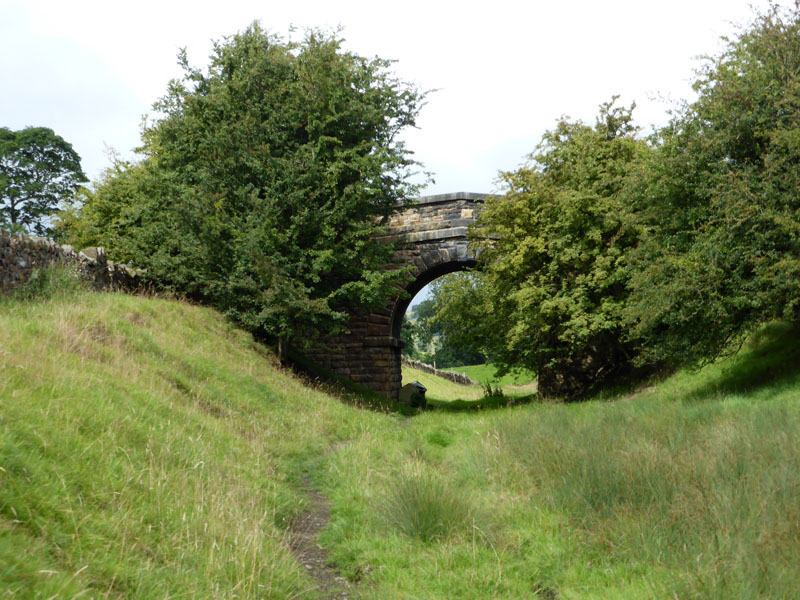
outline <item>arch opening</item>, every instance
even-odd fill
[[[401,330],[404,316],[413,298],[428,284],[443,276],[456,272],[476,269],[479,265],[475,259],[463,259],[465,260],[451,261],[433,266],[420,274],[404,288],[409,297],[398,299],[395,303],[392,311],[391,322],[391,327],[392,337],[399,340],[401,335]]]

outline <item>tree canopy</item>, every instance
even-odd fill
[[[635,185],[637,168],[648,160],[651,150],[632,123],[632,108],[619,107],[612,102],[602,105],[595,126],[564,118],[544,137],[526,166],[500,175],[506,193],[489,199],[470,235],[481,248],[482,271],[446,284],[441,295],[440,322],[450,338],[482,347],[502,372],[521,367],[537,373],[542,394],[579,396],[604,383],[615,381],[631,372],[637,344],[627,337],[623,317],[629,274],[628,251],[638,244],[642,233],[631,215],[628,188]]]
[[[800,310],[800,4],[786,9],[773,4],[726,43],[720,55],[705,59],[694,83],[697,100],[676,107],[670,124],[643,140],[632,125],[630,110],[605,104],[594,127],[564,119],[545,136],[525,167],[500,175],[506,193],[490,200],[473,230],[485,267],[470,286],[450,287],[442,313],[445,332],[472,332],[502,369],[522,366],[538,372],[541,391],[575,397],[597,386],[620,380],[640,367],[698,365],[735,349],[755,327],[774,319],[798,320]]]
[[[737,348],[745,336],[760,324],[773,319],[796,320],[800,314],[800,125],[800,4],[786,10],[773,4],[734,37],[727,39],[720,55],[706,58],[694,82],[698,100],[679,108],[670,124],[656,135],[657,155],[648,172],[648,184],[638,198],[637,210],[651,233],[638,254],[629,313],[634,332],[645,340],[649,354],[677,364],[698,364]]]
[[[184,51],[178,56],[185,75],[170,83],[167,93],[155,106],[159,116],[145,124],[140,163],[115,162],[95,189],[85,195],[81,209],[65,215],[64,228],[81,241],[106,245],[110,256],[147,268],[151,278],[162,286],[215,305],[252,330],[271,336],[299,336],[306,331],[323,332],[342,326],[346,317],[343,306],[354,308],[376,305],[389,295],[402,273],[384,268],[391,256],[391,248],[374,241],[374,234],[399,206],[418,192],[410,179],[417,166],[398,134],[413,125],[426,95],[390,73],[391,62],[377,58],[368,59],[343,50],[338,36],[310,30],[300,42],[286,41],[255,24],[215,45],[207,70],[191,67]]]
[[[446,275],[434,281],[430,288],[430,296],[408,311],[402,324],[401,338],[404,343],[403,354],[411,358],[444,368],[467,365],[482,364],[487,360],[470,334],[458,326],[466,322],[460,319],[456,325],[445,328],[444,319],[448,316],[445,312],[454,304],[445,297],[451,287],[461,285],[471,277],[472,273],[458,272]],[[408,313],[413,313],[413,318],[409,318]]]
[[[81,183],[87,181],[80,165],[80,158],[70,144],[50,129],[43,127],[29,127],[18,131],[13,131],[7,128],[0,128],[0,226],[16,233],[33,233],[44,236],[52,232],[47,217],[56,212],[60,202],[71,198]]]

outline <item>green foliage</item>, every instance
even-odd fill
[[[419,360],[420,352],[417,347],[418,343],[417,340],[420,335],[419,328],[416,321],[409,319],[408,311],[404,316],[401,328],[401,339],[403,346],[401,351],[403,356],[414,359]]]
[[[387,489],[379,509],[385,521],[391,526],[407,536],[417,538],[424,542],[431,542],[445,538],[459,530],[467,531],[475,517],[475,512],[466,498],[459,494],[449,482],[442,481],[433,473],[418,465],[405,473],[399,473],[388,482]]]
[[[507,193],[489,201],[472,234],[483,247],[481,258],[487,267],[469,283],[446,284],[437,320],[447,337],[479,343],[501,370],[522,366],[537,372],[541,393],[575,397],[657,366],[699,365],[738,348],[747,335],[760,325],[775,319],[797,320],[800,315],[800,174],[800,3],[785,9],[773,3],[727,44],[720,56],[707,58],[694,83],[699,99],[678,109],[669,125],[645,141],[637,138],[629,110],[605,104],[594,128],[565,120],[545,136],[526,167],[500,175]]]
[[[437,279],[431,287],[429,328],[436,331],[439,342],[436,349],[435,358],[438,367],[447,368],[464,365],[475,365],[485,363],[487,359],[485,346],[479,336],[484,329],[482,322],[485,315],[483,306],[478,300],[479,275],[474,272],[456,272]]]
[[[384,300],[404,273],[382,268],[390,260],[391,248],[376,242],[373,235],[405,199],[414,196],[417,188],[408,182],[415,164],[397,134],[413,124],[425,96],[389,72],[390,61],[364,58],[342,50],[339,38],[312,30],[299,42],[286,42],[254,25],[216,45],[206,71],[191,67],[184,52],[179,56],[184,76],[170,83],[167,93],[155,106],[160,116],[144,126],[141,164],[115,163],[95,189],[84,197],[81,212],[66,216],[65,229],[79,241],[105,244],[112,259],[133,261],[162,286],[216,306],[253,331],[269,336],[302,338],[302,333],[328,331],[342,326],[346,316],[339,308],[375,306]]]
[[[416,328],[416,338],[420,347],[424,351],[430,349],[434,342],[434,339],[442,333],[441,328],[436,321],[435,317],[436,313],[436,301],[432,298],[427,298],[420,302],[413,308],[414,320]]]
[[[2,126],[0,130],[0,227],[14,233],[34,233],[38,235],[49,235],[51,231],[47,218],[55,212],[59,202],[69,200],[86,178],[81,169],[80,158],[69,143],[49,129],[42,127],[29,127],[15,132]]]
[[[629,251],[638,244],[643,232],[632,222],[629,196],[637,180],[637,172],[651,154],[649,146],[637,137],[630,110],[610,103],[602,105],[595,126],[561,120],[553,131],[547,132],[526,167],[500,175],[507,193],[487,200],[486,207],[472,231],[472,238],[482,247],[481,260],[486,267],[464,286],[447,288],[447,306],[442,309],[447,334],[469,336],[484,347],[501,372],[520,367],[537,373],[541,394],[577,397],[599,385],[629,375],[637,344],[628,339],[622,313],[628,295]]]
[[[497,384],[493,385],[491,381],[489,381],[480,384],[483,390],[483,395],[485,399],[502,398],[504,394],[502,388]]]
[[[472,331],[461,328],[467,322],[461,311],[453,316],[447,309],[452,303],[447,300],[451,290],[470,285],[470,274],[458,272],[446,275],[436,280],[430,288],[430,297],[417,304],[413,309],[413,320],[404,316],[402,335],[410,337],[413,343],[413,351],[404,352],[407,356],[430,364],[434,364],[439,368],[449,368],[454,366],[480,364],[484,363],[486,358],[473,337],[469,335]]]
[[[699,98],[678,111],[670,125],[658,133],[658,154],[652,165],[640,207],[653,234],[639,254],[640,273],[635,277],[630,312],[636,334],[645,338],[650,355],[669,359],[673,363],[699,364],[738,347],[745,335],[758,325],[775,318],[796,319],[800,313],[800,195],[800,4],[784,10],[773,3],[739,34],[729,39],[719,56],[707,58],[693,85]]]

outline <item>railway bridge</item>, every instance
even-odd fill
[[[412,276],[405,286],[408,297],[396,297],[384,308],[370,313],[353,315],[348,326],[349,333],[325,339],[322,344],[306,352],[308,356],[326,368],[390,398],[397,399],[401,385],[401,348],[400,333],[404,315],[412,298],[427,284],[446,274],[471,268],[477,265],[475,254],[468,246],[467,229],[481,211],[486,194],[460,192],[421,197],[412,206],[393,216],[385,237],[386,241],[399,243],[394,262],[412,266]]]

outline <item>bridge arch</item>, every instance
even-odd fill
[[[404,289],[407,292],[408,296],[404,298],[396,298],[392,307],[392,314],[391,318],[392,332],[393,337],[400,338],[403,318],[412,300],[425,286],[439,278],[450,273],[473,269],[478,265],[477,261],[473,258],[469,258],[464,260],[450,260],[443,262],[437,264],[423,272],[412,281],[407,284]]]
[[[344,376],[370,389],[396,400],[401,386],[401,348],[400,333],[403,317],[412,298],[427,284],[443,275],[472,268],[477,265],[475,252],[468,246],[467,229],[481,212],[486,194],[459,192],[421,197],[409,208],[394,216],[384,237],[385,241],[399,243],[394,261],[399,265],[411,265],[411,277],[405,286],[407,297],[395,297],[385,308],[369,313],[353,314],[348,327],[349,333],[325,339],[307,352],[309,357],[338,375]]]

